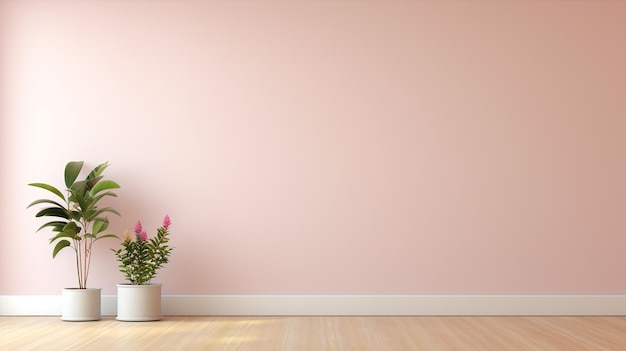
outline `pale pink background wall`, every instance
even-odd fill
[[[173,218],[173,260],[158,277],[168,294],[626,294],[626,2],[612,1],[292,1],[171,1],[2,1],[0,7],[1,190],[0,203],[0,294],[56,294],[75,283],[70,251],[53,261],[47,233],[33,233],[40,223],[25,205],[43,194],[25,185],[36,180],[61,184],[62,166],[70,159],[113,162],[108,174],[124,187],[110,203],[122,212],[112,228],[118,233],[140,219],[153,231],[166,212]],[[121,278],[110,250],[115,241],[100,244],[89,285],[111,295]]]

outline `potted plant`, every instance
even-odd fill
[[[101,289],[88,289],[87,284],[92,256],[94,243],[104,238],[116,236],[105,232],[109,225],[108,213],[120,215],[118,211],[110,207],[99,207],[100,200],[108,196],[118,196],[110,190],[120,187],[115,181],[103,179],[103,173],[110,164],[107,162],[100,164],[90,171],[84,179],[78,179],[84,164],[83,160],[67,162],[64,173],[65,187],[65,192],[54,186],[44,183],[31,183],[27,185],[47,190],[56,196],[52,199],[38,199],[29,204],[28,208],[37,205],[46,205],[34,215],[50,219],[36,231],[48,228],[53,232],[54,236],[50,238],[50,243],[56,243],[51,254],[54,259],[62,249],[70,248],[74,251],[78,284],[78,288],[63,288],[63,303],[61,319],[68,321],[78,321],[97,320],[101,319]]]
[[[118,288],[117,305],[117,320],[126,321],[153,321],[161,319],[161,283],[151,283],[158,270],[169,262],[169,257],[173,249],[168,246],[169,238],[169,228],[171,224],[170,218],[167,214],[163,220],[162,226],[157,229],[156,237],[149,238],[140,221],[137,221],[133,236],[126,229],[123,233],[122,248],[113,251],[119,262],[119,269],[125,276],[129,283],[116,284]]]

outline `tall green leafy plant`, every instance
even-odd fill
[[[84,179],[78,179],[84,164],[84,161],[72,161],[66,164],[64,173],[65,187],[64,192],[54,186],[44,183],[31,183],[27,185],[43,189],[56,196],[52,199],[38,199],[29,204],[28,208],[37,205],[46,205],[37,212],[35,216],[46,218],[50,220],[38,228],[37,232],[45,228],[50,228],[54,235],[49,241],[55,244],[52,254],[54,259],[62,249],[70,248],[74,251],[76,260],[76,272],[80,289],[86,289],[92,255],[92,246],[98,240],[109,237],[117,237],[113,234],[104,234],[109,225],[108,213],[120,215],[118,211],[110,207],[99,207],[100,200],[108,196],[117,197],[112,189],[121,188],[117,183],[111,180],[104,180],[102,174],[109,165],[108,161],[100,164],[90,171]]]

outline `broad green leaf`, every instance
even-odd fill
[[[80,222],[82,220],[82,216],[80,212],[76,211],[72,211],[71,214],[71,218],[75,221]]]
[[[48,222],[38,228],[36,232],[37,232],[44,228],[49,227],[53,227],[52,230],[54,232],[61,232],[63,228],[67,222],[59,221],[50,221],[52,222]]]
[[[62,232],[67,233],[69,233],[75,235],[80,232],[81,228],[74,222],[68,222],[63,228]]]
[[[60,233],[59,233],[55,236],[49,239],[50,244],[51,243],[61,238],[71,238],[76,240],[80,240],[80,238],[75,234],[66,232],[62,232]]]
[[[121,215],[118,211],[113,208],[109,207],[99,209],[96,213],[95,211],[94,217],[98,217],[104,213],[113,213],[119,216],[121,216]]]
[[[111,189],[120,188],[119,184],[111,180],[104,180],[99,182],[90,190],[90,194],[93,196],[97,194],[101,191]]]
[[[87,186],[86,181],[83,180],[81,181],[74,182],[70,188],[70,192],[71,190],[72,194],[70,197],[70,201],[79,202],[78,200],[72,200],[77,196],[81,196],[79,197],[84,198],[88,190]]]
[[[104,234],[106,235],[102,235],[96,238],[96,240],[102,239],[105,238],[119,238],[115,235],[113,234]]]
[[[83,212],[83,216],[86,221],[91,222],[97,218],[97,211],[91,209]]]
[[[46,208],[39,211],[35,216],[38,217],[48,216],[59,217],[67,219],[69,219],[67,212],[67,211],[61,208],[56,207],[52,207],[50,208]]]
[[[61,208],[65,209],[65,207],[61,204],[55,201],[47,199],[40,199],[34,201],[27,206],[27,208],[29,208],[35,205],[43,203],[48,203],[53,204]]]
[[[82,206],[82,208],[84,211],[91,210],[95,209],[97,207],[97,203],[92,196],[91,196],[87,193],[84,198],[84,203]]]
[[[78,176],[83,166],[84,162],[82,161],[70,161],[72,162],[68,162],[65,168],[65,174],[64,172],[65,180],[65,184],[67,188],[71,188]]]
[[[91,198],[93,202],[94,203],[98,203],[104,196],[108,196],[117,197],[117,194],[111,191],[106,191],[108,192],[102,192],[95,196]]]
[[[103,177],[104,176],[99,176],[92,179],[87,179],[86,182],[88,189],[92,189]]]
[[[108,218],[103,218],[105,219],[96,219],[93,224],[93,234],[96,235],[107,229],[109,225]]]
[[[65,197],[62,192],[55,187],[54,186],[43,183],[31,183],[27,185],[31,186],[38,187],[49,191],[53,193],[65,201]]]
[[[69,241],[65,240],[62,240],[58,242],[53,250],[53,258],[55,258],[59,251],[63,250],[62,249],[71,245]]]

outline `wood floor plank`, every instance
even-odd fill
[[[572,346],[571,350],[615,350],[626,349],[626,330],[621,330],[615,329],[603,319],[596,317],[588,317],[584,320],[576,317],[552,317],[550,318],[534,318],[535,321],[561,336],[559,343],[564,339],[570,340]]]
[[[287,318],[277,317],[255,317],[251,326],[238,351],[264,351],[285,350],[286,346],[290,319]]]
[[[376,331],[372,327],[368,322],[368,319],[373,317],[325,317],[331,320],[337,343],[337,348],[340,350],[357,350],[361,351],[378,350],[384,350],[384,347],[377,335]]]
[[[189,350],[237,350],[241,345],[245,339],[255,319],[254,317],[215,317],[214,321],[211,325],[204,328],[203,331],[194,343],[194,347]]]
[[[620,316],[585,317],[577,316],[563,317],[535,316],[512,317],[424,316],[359,316],[351,317],[329,316],[241,317],[236,316],[168,317],[156,322],[121,322],[110,317],[94,322],[65,322],[56,317],[12,317],[0,316],[0,350],[19,351],[37,350],[60,351],[122,350],[135,351],[173,350],[300,351],[332,351],[355,350],[400,351],[511,350],[529,351],[626,350],[626,317]]]
[[[284,317],[289,319],[289,323],[288,334],[284,350],[294,351],[298,350],[305,351],[310,351],[323,350],[334,351],[338,350],[336,339],[336,333],[334,329],[330,318],[324,318],[305,316],[296,318],[290,317]]]

